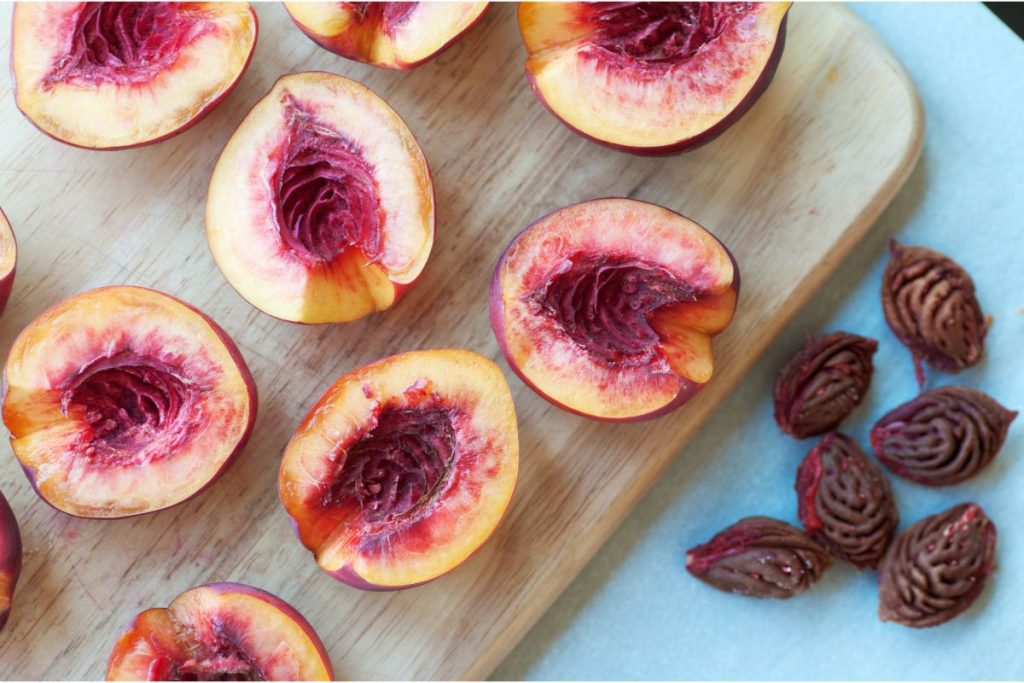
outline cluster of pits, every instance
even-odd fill
[[[207,29],[201,22],[195,22],[178,4],[163,2],[151,3],[135,2],[87,2],[78,14],[68,52],[53,67],[47,81],[53,83],[62,83],[79,80],[89,83],[139,84],[149,82],[171,65],[183,49]]]
[[[332,482],[328,503],[354,498],[359,502],[364,520],[370,523],[387,523],[413,515],[425,505],[443,485],[457,451],[453,409],[438,405],[412,407],[389,405],[380,410],[374,427],[345,453],[341,469]]]
[[[555,321],[573,341],[593,357],[611,366],[624,367],[648,364],[658,352],[659,336],[651,324],[651,315],[667,305],[696,300],[695,291],[662,267],[637,259],[619,256],[593,256],[578,254],[568,258],[569,265],[554,277],[533,297],[542,314]]]
[[[384,219],[373,169],[357,145],[292,101],[288,108],[288,135],[281,153],[275,181],[276,204],[281,237],[292,252],[313,263],[330,263],[348,248],[359,248],[371,262],[377,260],[382,252],[382,227]]]

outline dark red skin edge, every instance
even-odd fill
[[[397,71],[408,71],[434,59],[447,50],[464,35],[478,24],[490,8],[489,2],[476,18],[466,27],[434,52],[419,61],[409,63],[403,62],[392,65],[379,64],[365,61],[338,52],[328,45],[326,38],[315,33],[295,19],[285,6],[286,12],[295,25],[309,38],[320,47],[343,58],[375,67]]]
[[[0,554],[0,573],[7,573],[12,598],[22,569],[22,545],[20,533],[16,518],[5,497],[0,492]],[[0,631],[2,631],[10,616],[11,608],[0,612]]]
[[[222,94],[210,102],[182,126],[175,130],[156,138],[132,144],[110,147],[90,147],[70,142],[57,137],[41,128],[26,114],[18,107],[19,111],[35,128],[48,137],[65,145],[85,150],[111,152],[147,146],[167,140],[186,131],[201,121],[235,89],[252,60],[259,37],[259,18],[250,3],[249,10],[254,22],[254,38],[252,47],[246,60],[234,81],[226,88]],[[15,90],[17,86],[14,77],[13,67],[14,49],[15,43],[12,36],[11,47],[11,62],[10,71]],[[14,9],[12,3],[12,19]]]
[[[517,477],[508,503],[501,516],[488,535],[473,552],[462,561],[437,576],[422,582],[401,586],[383,586],[365,581],[351,570],[350,565],[346,565],[334,572],[320,569],[336,580],[358,589],[373,592],[393,592],[422,586],[446,575],[471,558],[485,546],[507,516],[519,482]],[[285,508],[291,527],[297,538],[301,539],[297,520],[289,514]],[[284,504],[280,489],[280,475],[278,481],[278,496],[283,509]],[[315,550],[303,546],[315,554]],[[314,404],[310,411],[314,410],[317,404]]]
[[[504,249],[493,271],[489,293],[489,310],[492,329],[501,351],[509,366],[522,381],[538,395],[553,405],[573,414],[601,422],[636,422],[660,417],[677,409],[690,400],[705,386],[687,381],[687,385],[672,401],[649,413],[623,418],[613,418],[590,415],[554,400],[542,391],[526,377],[508,352],[505,340],[504,311],[500,287],[500,279],[499,274],[510,247],[526,232],[555,213],[569,207],[603,199],[630,199],[625,197],[602,197],[569,205],[553,211],[538,219],[519,232]],[[722,247],[730,259],[733,267],[734,277],[730,286],[736,292],[738,308],[741,281],[739,266],[734,256],[727,246],[712,233],[704,228]],[[679,213],[655,204],[690,221],[695,222]]]
[[[15,260],[10,271],[0,278],[0,314],[2,314],[5,308],[11,293],[13,286],[16,272],[17,262],[17,241],[14,233],[13,226],[11,226],[11,235],[14,246],[15,254]],[[0,220],[4,220],[10,227],[10,222],[7,218],[2,209],[0,209]]]
[[[253,430],[258,409],[258,395],[255,381],[235,343],[216,322],[193,306],[171,295],[150,288],[132,285],[128,286],[153,292],[169,297],[201,316],[226,346],[247,387],[251,406],[248,423],[235,448],[206,484],[184,499],[165,507],[117,516],[99,517],[89,517],[75,514],[59,508],[41,494],[35,482],[35,469],[20,463],[31,486],[40,499],[59,512],[74,517],[85,519],[121,519],[135,517],[177,507],[200,495],[217,481],[242,452]],[[3,400],[6,400],[8,385],[5,370],[3,386]],[[104,286],[91,291],[110,289],[116,286]]]
[[[536,84],[533,74],[527,70],[527,79],[531,88],[543,106],[561,123],[568,129],[586,139],[611,149],[641,156],[667,156],[693,150],[714,140],[743,116],[756,102],[771,83],[781,58],[785,42],[786,26],[789,10],[782,20],[774,49],[757,80],[740,103],[727,115],[712,127],[692,137],[671,144],[658,147],[633,147],[609,142],[589,135],[572,126],[565,121],[549,106]]]
[[[329,322],[316,323],[301,321],[296,321],[278,317],[266,312],[252,304],[232,283],[228,282],[234,291],[244,300],[262,313],[272,318],[286,323],[304,325],[313,327],[318,326],[343,324],[345,323]],[[436,240],[437,228],[438,224],[437,217],[437,212],[436,191],[434,185],[434,181],[431,169],[424,153],[424,162],[427,172],[430,185],[433,212],[434,234],[433,239]],[[390,308],[394,307],[405,293],[409,289],[424,275],[422,270],[419,276],[408,283],[400,284],[392,283],[395,291],[395,298]],[[412,130],[398,112],[392,108],[386,100],[379,98],[383,101],[391,108],[402,122],[409,129],[414,141],[422,154],[422,149]],[[270,91],[269,91],[253,105],[242,119],[244,121],[259,102],[263,100]],[[326,73],[332,75],[338,75],[322,71],[311,71],[309,72],[293,72],[284,75],[290,75],[298,73]],[[386,311],[377,311],[364,317],[370,317],[376,314],[384,313]],[[212,175],[211,182],[208,186],[207,193],[208,197],[212,184]],[[359,84],[365,87],[376,95],[376,92],[359,82]],[[223,148],[218,158],[223,154]],[[433,240],[431,246],[431,252],[433,249]],[[271,87],[271,91],[276,84],[275,80],[275,84]],[[423,269],[426,270],[426,262]],[[226,148],[227,142],[224,143]],[[428,263],[429,261],[429,253],[428,255]],[[234,132],[233,130],[232,137]],[[205,223],[205,215],[204,220]]]

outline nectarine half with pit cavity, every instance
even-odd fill
[[[191,589],[176,597],[167,608],[151,608],[140,613],[118,640],[109,659],[106,677],[107,681],[328,681],[333,679],[332,668],[323,644],[310,624],[291,605],[262,590],[238,583],[213,583]]]
[[[452,44],[481,18],[490,3],[484,2],[284,2],[285,7],[295,23],[305,34],[320,46],[343,57],[380,67],[395,69],[410,69],[434,57]]]
[[[523,2],[519,9],[519,26],[528,54],[526,69],[529,83],[543,104],[568,127],[586,137],[610,147],[639,154],[662,154],[682,151],[710,141],[738,119],[751,106],[770,83],[782,54],[789,3],[723,2],[641,2],[637,3]]]
[[[79,517],[114,518],[161,510],[198,494],[227,468],[248,439],[256,414],[256,387],[236,345],[216,323],[190,306],[166,294],[138,287],[114,286],[87,291],[54,306],[30,323],[13,342],[5,372],[7,392],[3,402],[3,420],[10,432],[12,449],[39,495],[56,509]]]
[[[432,580],[457,566],[484,543],[496,528],[510,501],[518,474],[518,436],[514,406],[504,374],[492,361],[466,350],[411,351],[377,361],[340,378],[309,411],[286,448],[279,474],[279,494],[302,543],[313,552],[320,567],[335,578],[363,590],[389,590],[411,587]]]
[[[14,6],[11,57],[17,107],[41,130],[57,140],[82,148],[117,149],[158,142],[180,132],[201,119],[236,86],[252,56],[258,33],[257,15],[247,3],[148,2],[18,3]]]
[[[8,301],[13,285],[16,270],[17,252],[17,245],[13,231],[4,213],[0,209],[0,313],[2,313]]]
[[[539,394],[558,406],[584,416],[605,420],[633,420],[656,417],[683,404],[710,380],[713,367],[711,337],[730,324],[737,301],[740,274],[728,248],[698,224],[665,208],[623,197],[589,201],[560,209],[528,227],[511,242],[497,264],[490,289],[490,320],[500,346],[512,369]]]
[[[215,261],[234,288],[253,305],[270,315],[289,321],[312,323],[347,322],[390,307],[421,273],[433,244],[435,213],[433,187],[426,161],[410,130],[394,110],[366,87],[340,76],[317,72],[292,74],[279,79],[268,94],[257,103],[227,143],[211,178],[206,216],[207,236]]]
[[[4,495],[0,492],[0,631],[2,631],[8,620],[12,607],[15,588],[20,575],[22,564],[22,547],[19,529],[15,516]]]

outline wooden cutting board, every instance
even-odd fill
[[[111,283],[139,284],[165,290],[199,307],[221,323],[238,343],[259,384],[260,412],[253,437],[239,460],[211,489],[183,506],[134,519],[110,521],[76,519],[56,512],[34,495],[5,442],[0,460],[0,483],[20,521],[26,551],[12,620],[0,637],[0,676],[17,679],[100,678],[118,632],[143,608],[165,605],[179,592],[206,581],[243,581],[289,600],[317,628],[341,678],[479,678],[487,675],[563,590],[779,331],[865,233],[908,175],[920,152],[923,125],[920,104],[904,70],[870,30],[843,6],[799,5],[792,10],[785,52],[775,80],[756,106],[720,139],[694,152],[671,158],[639,158],[605,149],[569,133],[544,110],[526,86],[513,6],[497,6],[448,53],[411,73],[392,73],[352,63],[322,50],[302,36],[277,4],[258,6],[261,30],[256,56],[238,89],[202,123],[177,138],[148,148],[110,153],[76,150],[42,136],[16,111],[10,86],[0,99],[0,201],[16,231],[21,251],[13,296],[0,325],[0,352],[5,358],[15,334],[44,309],[73,293]],[[465,347],[500,358],[487,318],[487,284],[495,261],[508,239],[531,221],[563,205],[606,195],[628,195],[677,209],[715,232],[735,253],[744,280],[737,317],[715,344],[716,376],[702,395],[678,412],[653,422],[625,425],[598,424],[559,411],[538,398],[508,371],[521,426],[521,476],[510,513],[493,539],[466,564],[432,584],[399,593],[363,593],[326,577],[295,538],[276,496],[277,467],[284,445],[309,405],[342,373],[387,354],[418,348]],[[253,309],[224,282],[207,249],[202,220],[208,179],[220,150],[249,107],[284,73],[316,68],[355,77],[389,101],[416,133],[434,173],[439,215],[436,244],[424,276],[399,305],[382,315],[347,325],[309,327],[280,322]],[[0,72],[9,72],[10,11],[0,18]]]

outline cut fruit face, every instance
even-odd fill
[[[284,320],[309,323],[347,322],[390,307],[423,270],[433,242],[435,213],[433,188],[427,164],[410,130],[387,104],[364,86],[339,76],[320,72],[286,75],[258,102],[226,145],[211,178],[206,217],[207,236],[215,260],[234,289],[260,310]]]
[[[0,631],[2,631],[8,620],[11,611],[15,589],[19,578],[22,566],[22,547],[20,533],[16,518],[5,497],[0,492]]]
[[[17,106],[37,127],[57,140],[85,148],[116,149],[157,142],[185,129],[211,110],[236,85],[252,56],[257,36],[257,17],[248,3],[93,2],[85,3],[18,3],[13,13],[12,62]]]
[[[15,237],[12,229],[4,213],[0,209],[0,314],[4,310],[12,289],[16,270],[17,248]]]
[[[432,58],[448,47],[481,18],[489,3],[485,2],[284,2],[285,7],[298,27],[318,45],[341,56],[380,67],[395,69],[410,69]]]
[[[491,321],[496,337],[512,369],[544,398],[572,412],[603,420],[630,420],[654,417],[679,406],[711,379],[713,364],[710,339],[730,323],[738,300],[739,274],[730,252],[710,233],[685,217],[658,206],[622,197],[585,202],[561,209],[530,226],[512,241],[497,265],[491,287]]]
[[[269,681],[327,681],[333,678],[332,668],[323,644],[309,623],[291,606],[269,593],[246,585],[231,583],[214,583],[190,589],[180,595],[166,608],[153,608],[140,613],[118,640],[109,659],[106,680],[111,681],[147,680],[186,681],[260,680]]]
[[[621,150],[647,154],[678,152],[711,140],[742,115],[768,85],[782,54],[785,19],[790,3],[717,3],[705,2],[569,3],[521,2],[518,24],[529,55],[525,68],[532,87],[544,105],[567,126],[590,139]]]
[[[411,587],[433,579],[456,567],[485,542],[499,523],[510,501],[518,473],[518,437],[514,407],[504,375],[493,362],[467,350],[409,351],[360,368],[338,380],[308,413],[285,450],[279,476],[279,494],[303,544],[314,553],[320,567],[339,580],[365,590],[388,590]]]
[[[165,294],[139,287],[117,286],[92,290],[71,298],[49,309],[22,331],[13,344],[6,367],[7,392],[3,405],[3,419],[11,433],[11,447],[39,495],[56,509],[81,517],[115,518],[159,510],[181,502],[199,493],[225,470],[247,441],[256,415],[256,386],[236,346],[217,324],[193,308]]]

